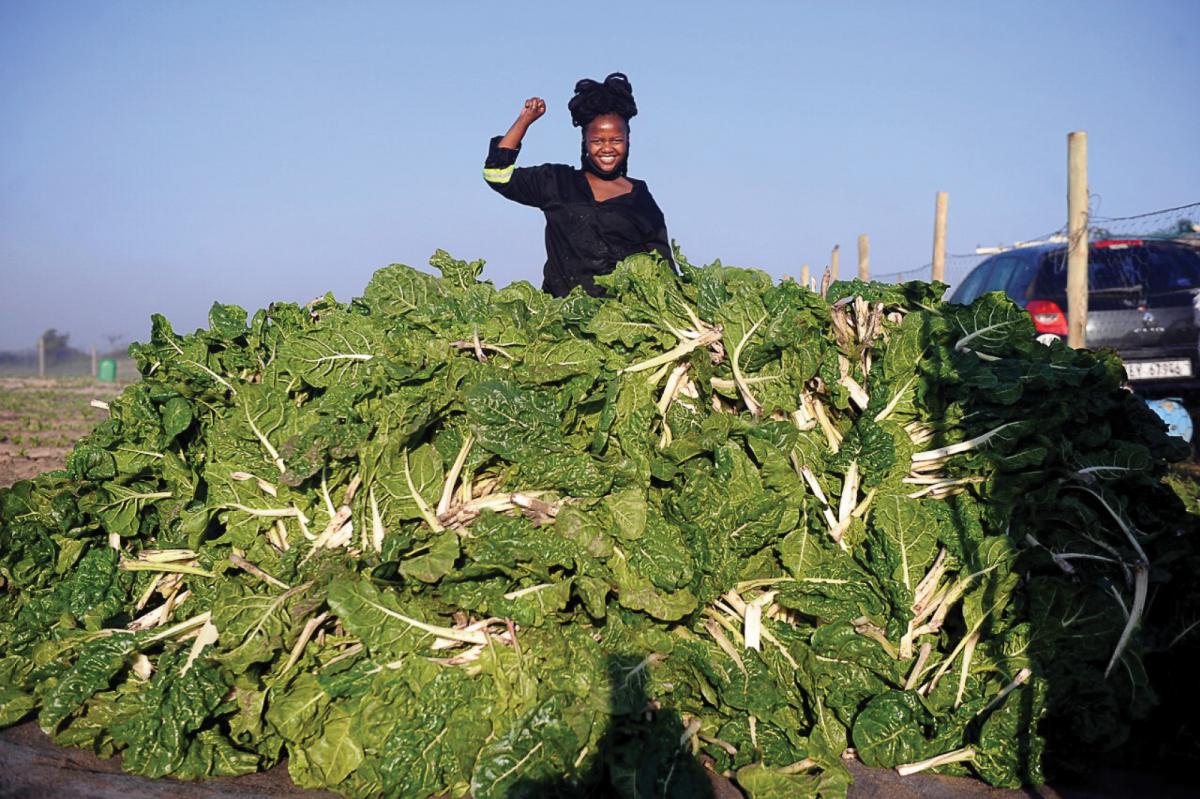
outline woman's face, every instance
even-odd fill
[[[589,156],[595,166],[603,172],[610,172],[618,168],[624,161],[627,155],[627,126],[625,120],[617,115],[602,115],[595,118],[589,123],[585,131],[585,140]]]

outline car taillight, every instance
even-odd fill
[[[1068,326],[1066,316],[1058,305],[1052,301],[1040,300],[1035,300],[1028,303],[1026,308],[1035,322],[1035,326],[1038,333],[1050,333],[1063,336],[1068,336]]]

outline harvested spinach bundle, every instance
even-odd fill
[[[360,299],[274,305],[255,314],[217,303],[208,329],[181,336],[156,315],[148,342],[130,348],[143,378],[110,404],[111,417],[75,446],[64,469],[0,492],[0,726],[34,713],[58,743],[114,754],[135,774],[195,779],[263,770],[286,756],[295,783],[355,796],[542,795],[699,796],[709,789],[698,754],[754,797],[844,794],[848,749],[868,765],[975,775],[1002,787],[1041,783],[1043,751],[1117,745],[1155,700],[1142,663],[1188,606],[1149,606],[1148,595],[1172,579],[1178,596],[1195,596],[1190,518],[1159,478],[1183,452],[1141,400],[1124,389],[1117,356],[1037,344],[1029,314],[995,293],[962,307],[941,302],[942,285],[834,283],[824,295],[754,270],[679,262],[682,278],[650,256],[630,258],[603,282],[610,296],[554,299],[521,282],[500,290],[479,279],[483,266],[437,253],[438,278],[398,264],[378,271]]]

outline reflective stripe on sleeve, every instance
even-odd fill
[[[503,168],[485,168],[483,171],[484,178],[487,182],[503,184],[509,182],[512,176],[515,166],[510,166]]]

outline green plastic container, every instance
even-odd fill
[[[103,359],[98,362],[97,377],[100,381],[113,382],[116,380],[116,364],[115,360],[109,359]]]

